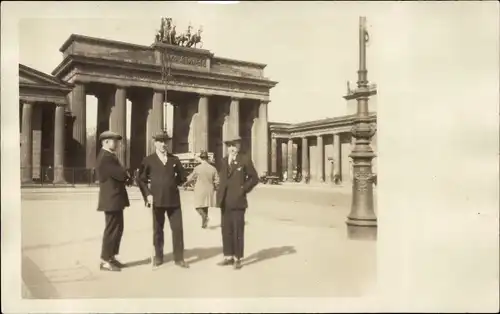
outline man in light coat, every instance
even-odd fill
[[[219,183],[219,177],[216,168],[208,162],[208,154],[206,151],[202,151],[199,156],[201,163],[193,169],[193,172],[188,176],[186,184],[195,181],[194,192],[194,204],[197,211],[202,218],[202,228],[206,228],[208,223],[208,207],[215,207],[215,197],[214,195]]]

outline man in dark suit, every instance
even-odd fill
[[[224,157],[221,166],[219,176],[220,183],[217,192],[217,207],[221,207],[221,223],[223,247],[224,260],[217,264],[221,266],[233,265],[236,270],[242,267],[241,262],[244,252],[244,236],[245,214],[248,204],[246,195],[259,183],[258,175],[255,169],[251,158],[240,153],[240,144],[241,140],[239,136],[235,136],[227,139],[225,142],[228,150],[228,155]]]
[[[179,159],[174,155],[168,152],[167,148],[167,143],[170,138],[167,133],[161,133],[153,136],[156,152],[144,158],[140,168],[137,182],[147,205],[153,207],[153,229],[154,237],[153,242],[155,249],[155,256],[153,260],[153,266],[160,266],[163,262],[164,234],[165,213],[168,217],[172,234],[173,252],[175,265],[185,268],[189,268],[189,266],[184,260],[184,251],[183,224],[179,190],[178,187],[186,181],[184,171]]]
[[[124,208],[130,206],[126,186],[130,184],[130,176],[126,170],[120,163],[115,153],[119,142],[122,138],[120,135],[110,131],[105,131],[99,137],[102,147],[97,158],[96,167],[99,184],[99,190],[98,211],[103,211],[105,215],[105,227],[102,244],[100,269],[108,271],[119,271],[125,266],[115,258],[119,253],[120,244],[124,228],[124,223],[123,214]]]

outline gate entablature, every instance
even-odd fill
[[[215,57],[213,53],[204,49],[185,47],[159,42],[146,46],[98,38],[72,34],[59,50],[63,53],[64,59],[51,74],[67,82],[98,83],[152,88],[157,89],[165,87],[162,81],[162,58],[166,55],[171,64],[172,78],[167,85],[169,89],[187,92],[198,93],[263,100],[269,100],[269,90],[278,83],[264,77],[265,64]]]

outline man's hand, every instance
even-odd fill
[[[146,205],[147,207],[151,207],[153,203],[153,197],[152,195],[148,195],[147,198]]]

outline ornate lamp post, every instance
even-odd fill
[[[354,96],[357,101],[357,115],[352,130],[352,134],[356,140],[354,148],[352,152],[349,156],[353,161],[353,178],[351,211],[346,222],[348,231],[349,238],[354,239],[376,239],[377,231],[377,219],[374,211],[373,188],[372,159],[376,157],[370,145],[371,139],[376,132],[375,128],[371,126],[368,112],[368,102],[370,94],[368,85],[366,63],[366,43],[368,40],[368,34],[366,28],[366,17],[360,17],[359,22],[359,64],[357,88],[354,92]]]

